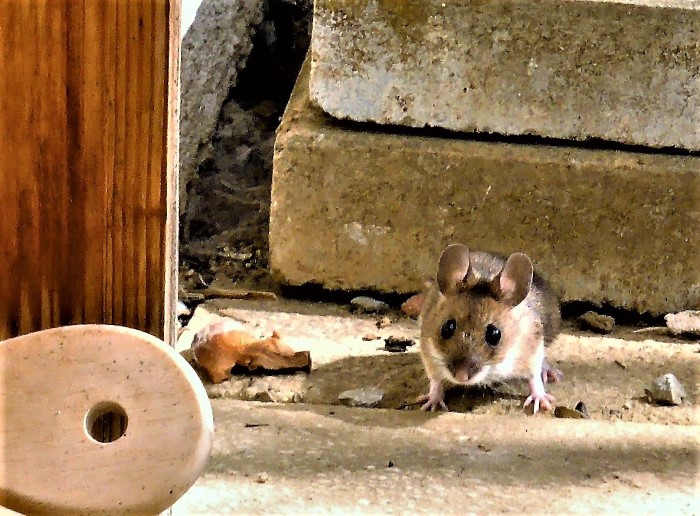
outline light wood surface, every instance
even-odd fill
[[[174,348],[177,340],[176,324],[177,317],[179,257],[178,253],[179,237],[179,160],[180,76],[181,46],[181,27],[182,7],[181,0],[167,0],[168,44],[167,51],[168,59],[166,141],[166,214],[164,244],[164,272],[165,276],[164,317],[164,327],[163,338],[165,342]]]
[[[0,5],[0,237],[0,339],[60,325],[80,323],[111,323],[137,328],[170,340],[168,315],[173,305],[173,290],[165,281],[173,283],[177,229],[177,71],[179,55],[179,0],[1,0]]]
[[[211,408],[202,384],[187,362],[162,341],[140,331],[107,325],[78,325],[38,332],[0,342],[0,412],[6,416],[0,419],[0,505],[25,514],[155,514],[167,508],[188,489],[202,472],[210,452],[213,436],[213,422]],[[101,406],[117,413],[120,406],[127,420],[115,417],[105,425],[91,424]]]

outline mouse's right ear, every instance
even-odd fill
[[[437,275],[437,283],[442,294],[447,295],[456,294],[462,290],[463,283],[469,272],[470,264],[469,251],[467,247],[461,244],[450,244],[442,253],[439,260]]]

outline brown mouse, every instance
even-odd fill
[[[534,413],[540,409],[551,410],[554,397],[547,393],[544,386],[546,382],[560,380],[561,372],[551,367],[545,359],[545,347],[555,339],[560,331],[561,319],[558,299],[543,279],[535,272],[530,258],[522,253],[514,253],[507,258],[497,254],[470,251],[465,245],[452,244],[443,251],[439,261],[436,280],[430,283],[421,310],[421,355],[430,384],[429,393],[422,398],[422,410],[448,409],[444,401],[444,388],[446,383],[464,385],[486,384],[520,378],[529,380],[530,394],[523,406],[534,403]]]

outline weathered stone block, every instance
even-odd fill
[[[270,230],[271,269],[289,284],[317,283],[333,289],[376,289],[380,291],[410,292],[418,290],[424,278],[433,276],[440,251],[450,242],[462,242],[473,248],[503,252],[523,251],[530,255],[564,300],[588,300],[657,314],[700,306],[700,279],[698,263],[700,249],[700,157],[469,141],[447,138],[413,136],[346,129],[309,104],[308,66],[305,66],[279,130],[275,151]]]
[[[584,140],[594,138],[639,145],[700,150],[700,3],[687,0],[478,0],[316,0],[312,45],[311,98],[324,110],[337,118],[417,127],[432,126],[455,130]]]

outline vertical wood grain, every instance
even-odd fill
[[[0,4],[0,339],[49,327],[78,323],[110,323],[138,328],[160,337],[170,332],[176,285],[175,271],[177,223],[176,186],[179,38],[179,1],[173,0],[3,0]]]
[[[180,98],[181,28],[182,5],[180,0],[169,0],[169,31],[168,52],[153,52],[155,57],[167,57],[167,62],[156,66],[167,65],[169,74],[165,89],[157,97],[167,99],[168,129],[165,135],[167,144],[162,148],[166,162],[166,195],[168,202],[165,231],[163,235],[163,243],[165,251],[165,268],[164,339],[171,347],[175,347],[177,339],[176,324],[177,320],[178,276],[179,259],[178,252],[179,218],[179,143]],[[157,295],[157,284],[150,283],[151,295]]]

